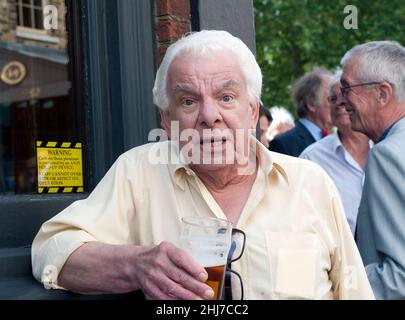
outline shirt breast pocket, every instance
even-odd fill
[[[325,277],[325,270],[321,260],[323,250],[322,243],[318,235],[313,233],[295,232],[266,232],[267,248],[269,252],[271,279],[272,296],[276,299],[316,299],[316,291],[321,279]]]

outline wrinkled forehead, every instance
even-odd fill
[[[168,70],[167,85],[168,90],[183,89],[194,86],[201,81],[207,81],[217,85],[230,87],[231,86],[239,86],[245,83],[241,67],[235,55],[231,52],[222,50],[224,51],[211,52],[206,55],[186,52],[183,52],[174,58]]]

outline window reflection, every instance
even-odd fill
[[[67,52],[66,9],[64,0],[50,0],[45,2],[58,7],[58,30],[44,30],[43,25],[43,10],[44,0],[0,0],[0,169],[0,193],[37,193],[37,184],[36,141],[68,141],[83,142],[84,138],[81,134],[84,124],[77,120],[83,118],[77,114],[84,112],[79,107],[73,105],[71,76],[69,58]]]

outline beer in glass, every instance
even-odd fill
[[[189,252],[192,257],[204,267],[208,274],[208,280],[205,282],[214,290],[214,300],[218,300],[222,295],[227,258],[231,242],[232,224],[226,220],[216,218],[198,217],[186,217],[182,219],[182,228],[180,240],[182,248]]]

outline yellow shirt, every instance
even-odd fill
[[[242,258],[231,265],[242,275],[246,299],[374,299],[362,262],[345,217],[337,190],[332,181],[322,169],[312,162],[271,152],[254,140],[259,149],[257,154],[259,166],[257,176],[237,226],[246,233],[246,247]],[[223,212],[197,175],[184,164],[152,164],[151,157],[159,148],[163,154],[174,149],[171,142],[166,141],[137,147],[121,155],[87,199],[77,201],[43,224],[32,245],[32,262],[34,276],[48,287],[57,288],[57,275],[72,252],[86,242],[95,241],[111,244],[157,245],[164,240],[178,245],[181,217],[193,215],[226,218]]]

